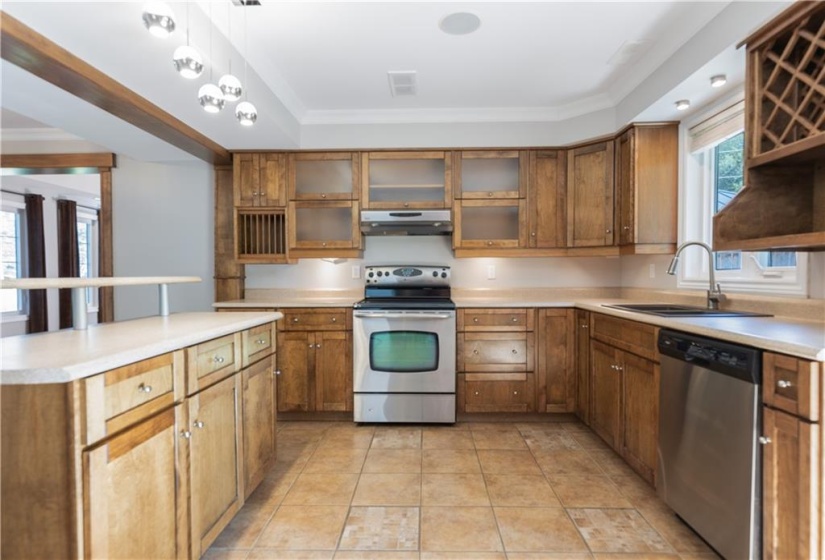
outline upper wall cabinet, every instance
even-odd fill
[[[286,203],[286,154],[280,153],[238,153],[233,156],[234,203],[236,207],[284,207]]]
[[[614,182],[613,177],[614,141],[610,140],[573,149],[568,151],[567,230],[567,246],[572,247],[590,247],[614,245],[614,207],[613,202]]]
[[[674,253],[677,236],[678,146],[678,123],[660,125],[635,125],[624,132],[616,139],[615,149],[616,221],[618,232],[617,240],[623,254],[652,253]]]
[[[460,151],[453,154],[454,199],[506,199],[525,198],[527,192],[529,156],[527,152],[511,151]]]
[[[566,244],[566,218],[567,206],[566,201],[567,165],[566,152],[562,150],[537,150],[530,152],[530,181],[528,210],[529,214],[529,233],[528,240],[530,248],[563,248]]]
[[[289,155],[289,200],[358,200],[360,193],[360,153],[294,153]]]
[[[362,200],[364,209],[391,209],[450,208],[452,198],[451,177],[451,160],[449,153],[440,151],[432,152],[371,152],[362,154]]]
[[[714,219],[714,250],[768,250],[825,250],[825,78],[825,2],[796,2],[746,40],[747,48],[746,83],[746,186]]]

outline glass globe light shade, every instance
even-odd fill
[[[236,101],[241,97],[243,90],[240,81],[234,76],[230,74],[226,74],[220,78],[218,85],[222,92],[226,101],[232,102]]]
[[[148,31],[157,37],[162,38],[168,37],[175,29],[174,13],[168,5],[162,2],[149,2],[144,6],[142,17],[144,24]]]
[[[248,126],[252,126],[255,122],[257,118],[257,111],[254,105],[247,101],[245,101],[238,104],[235,111],[236,116],[241,125]]]
[[[200,88],[198,94],[199,101],[206,112],[213,113],[217,113],[224,107],[225,103],[223,94],[218,86],[211,83],[207,83]]]
[[[179,47],[174,51],[173,58],[174,65],[178,73],[185,78],[190,79],[195,79],[203,72],[204,66],[201,56],[196,49],[188,45],[184,45]]]

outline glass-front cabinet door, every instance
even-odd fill
[[[359,210],[357,202],[349,201],[316,202],[310,201],[291,201],[289,205],[288,226],[290,255],[295,257],[334,256],[350,257],[355,256],[360,247]]]
[[[359,199],[360,181],[360,154],[348,152],[336,152],[332,153],[295,153],[289,155],[289,200],[355,200]]]
[[[522,248],[527,247],[526,200],[522,199],[502,200],[457,200],[455,204],[453,244],[455,248],[474,248],[483,249]]]
[[[436,152],[373,152],[362,154],[362,202],[365,208],[377,209],[422,208],[449,208],[451,197],[451,164],[449,153],[438,151]]]
[[[454,153],[454,197],[458,199],[504,199],[525,198],[527,194],[529,156],[527,152],[511,151],[461,151]]]

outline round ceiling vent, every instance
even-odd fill
[[[464,35],[472,33],[480,27],[481,21],[477,15],[467,12],[457,12],[446,16],[439,21],[439,26],[442,31],[451,35]]]

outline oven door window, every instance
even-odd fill
[[[371,370],[376,371],[405,373],[434,371],[438,369],[439,353],[438,334],[430,332],[398,330],[400,331],[391,331],[374,332],[370,336],[369,356]]]

